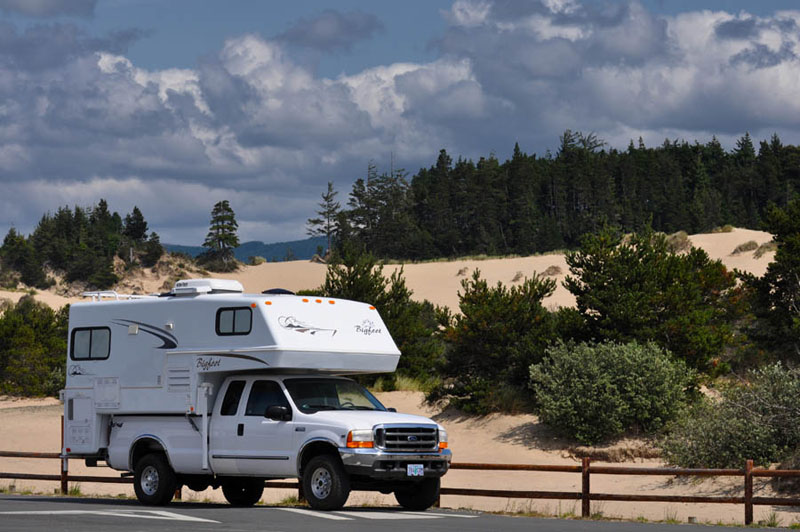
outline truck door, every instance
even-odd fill
[[[239,410],[243,410],[241,398],[246,384],[246,380],[230,380],[221,403],[214,412],[210,425],[210,464],[213,471],[217,474],[238,474],[237,459],[241,451],[238,447],[240,443],[240,439],[237,435],[240,422]]]
[[[243,414],[239,416],[240,423],[239,450],[238,469],[240,474],[257,475],[268,477],[283,477],[296,475],[296,451],[293,445],[294,422],[290,421],[278,421],[267,418],[264,414],[270,406],[286,406],[291,412],[291,407],[279,383],[271,380],[254,380],[251,385],[247,402]]]

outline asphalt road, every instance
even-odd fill
[[[676,525],[599,521],[564,520],[501,516],[488,514],[437,510],[422,512],[409,512],[397,509],[375,508],[350,508],[337,512],[319,512],[304,508],[258,506],[242,509],[222,504],[176,503],[158,508],[141,506],[137,501],[101,499],[0,495],[0,532],[11,531],[105,532],[109,530],[124,532],[163,530],[182,532],[228,531],[265,532],[323,530],[327,532],[373,532],[377,530],[418,530],[450,532],[516,531],[559,532],[635,532],[678,532],[709,531],[708,527],[697,525]],[[715,530],[726,529],[718,526]]]

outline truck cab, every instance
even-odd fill
[[[302,493],[313,508],[327,510],[342,508],[351,490],[372,490],[393,494],[402,507],[424,511],[438,500],[440,478],[447,472],[451,458],[445,428],[428,418],[398,413],[380,403],[367,389],[345,375],[394,370],[400,354],[373,305],[334,299],[300,297],[284,293],[244,294],[236,281],[181,280],[172,292],[149,298],[93,297],[92,303],[72,305],[70,317],[70,369],[65,392],[65,455],[105,461],[113,468],[133,474],[136,497],[144,504],[159,505],[169,503],[178,485],[197,490],[221,487],[228,502],[238,506],[253,505],[261,498],[266,479],[299,478]]]

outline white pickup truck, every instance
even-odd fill
[[[144,297],[95,292],[92,301],[71,306],[67,387],[65,391],[65,455],[85,458],[90,465],[104,459],[111,467],[133,475],[136,495],[143,504],[167,505],[179,485],[195,490],[221,487],[227,500],[235,506],[253,505],[261,498],[265,479],[299,478],[303,495],[314,509],[341,509],[351,490],[372,490],[393,494],[402,507],[422,511],[437,501],[441,477],[448,471],[451,458],[445,429],[432,420],[387,409],[366,389],[341,374],[393,371],[400,356],[374,306],[349,301],[295,296],[280,291],[245,295],[237,281],[207,280],[180,281],[170,293]]]

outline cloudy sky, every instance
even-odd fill
[[[439,149],[473,160],[492,152],[504,160],[517,142],[530,154],[554,149],[565,128],[593,133],[621,149],[640,136],[651,146],[669,139],[706,140],[715,135],[729,148],[746,130],[759,140],[777,132],[786,143],[800,144],[800,7],[796,1],[630,0],[406,0],[398,3],[355,0],[290,2],[258,0],[0,0],[0,233],[12,226],[28,234],[42,214],[64,205],[91,205],[106,197],[112,209],[124,213],[137,204],[165,243],[200,244],[204,238],[212,204],[227,198],[238,215],[241,239],[271,242],[305,237],[304,224],[330,179],[343,199],[371,161],[387,171],[392,163],[412,173],[434,162]]]

